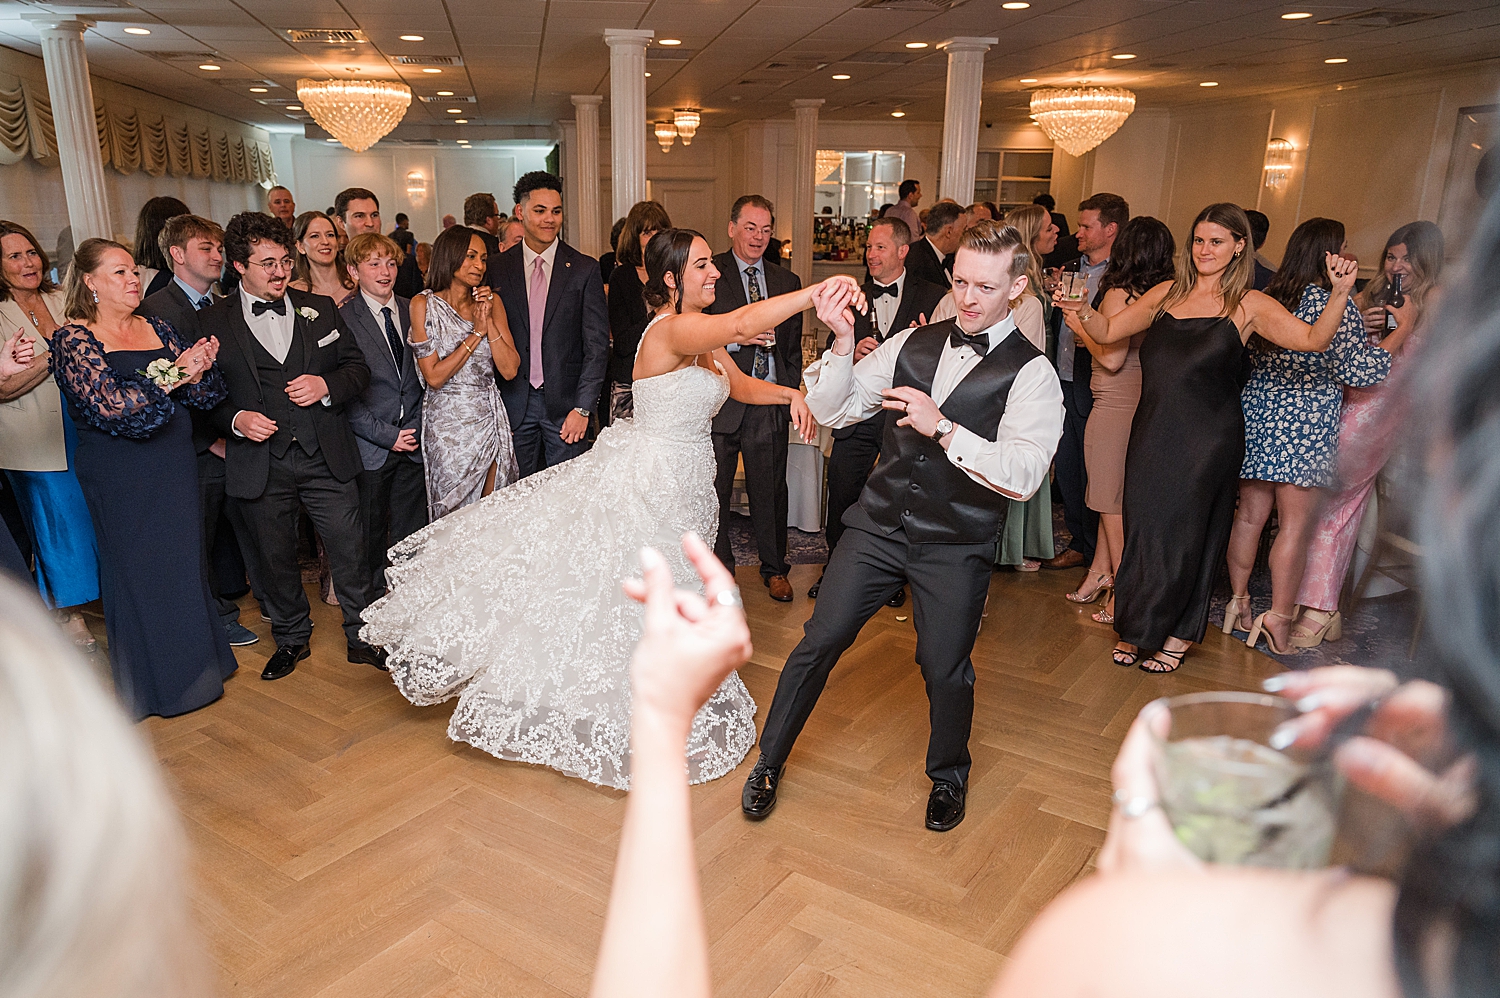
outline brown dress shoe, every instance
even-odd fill
[[[1070,548],[1065,550],[1060,554],[1041,563],[1041,567],[1051,570],[1071,569],[1085,565],[1085,559],[1082,553]]]
[[[781,602],[789,602],[793,600],[793,591],[788,579],[785,575],[775,575],[764,580],[769,590],[769,594],[772,599]]]

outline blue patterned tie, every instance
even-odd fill
[[[208,307],[212,304],[212,296],[205,293],[195,306],[195,310],[201,310]]]
[[[768,380],[770,375],[770,360],[771,354],[769,348],[757,346],[752,367],[752,377],[761,380]],[[758,268],[753,266],[746,268],[749,301],[753,303],[762,300],[764,296],[757,277]]]
[[[398,373],[401,371],[403,356],[402,341],[393,320],[392,311],[388,305],[381,309],[384,320],[384,330],[390,346]]]

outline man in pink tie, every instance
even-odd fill
[[[562,180],[548,172],[532,171],[519,178],[512,193],[523,234],[521,242],[490,260],[487,280],[502,300],[520,358],[518,376],[500,384],[510,422],[515,452],[522,477],[581,454],[588,446],[584,438],[603,387],[609,353],[608,315],[598,261],[573,249],[560,239],[563,220]]]

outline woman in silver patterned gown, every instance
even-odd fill
[[[407,538],[391,549],[390,594],[365,609],[363,639],[387,648],[390,674],[404,697],[421,706],[458,698],[448,736],[505,759],[545,765],[594,783],[627,789],[630,775],[630,656],[641,635],[642,608],[622,592],[622,579],[639,575],[638,553],[644,545],[660,550],[679,586],[702,588],[679,543],[690,530],[712,546],[718,516],[710,422],[725,399],[790,406],[793,422],[806,438],[816,429],[800,391],[751,379],[722,350],[727,343],[761,344],[778,323],[825,299],[824,285],[756,302],[728,314],[704,315],[719,276],[706,240],[689,230],[667,229],[653,238],[646,251],[646,304],[656,316],[642,335],[633,372],[634,417],[610,424],[587,453],[533,475]],[[687,769],[693,783],[715,779],[735,769],[755,742],[755,705],[738,676],[732,673],[697,714],[687,745]],[[842,274],[833,283],[854,283]]]
[[[518,471],[507,414],[499,393],[495,372],[507,379],[515,376],[520,364],[503,308],[483,281],[487,262],[485,243],[472,229],[456,225],[442,233],[434,243],[427,277],[428,289],[411,302],[411,347],[426,385],[422,416],[422,448],[430,521],[435,521],[517,480]]]

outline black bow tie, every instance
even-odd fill
[[[955,325],[950,334],[950,345],[956,349],[967,344],[979,357],[985,356],[989,347],[989,340],[987,335],[983,333],[970,335],[963,332]]]
[[[869,299],[872,303],[884,296],[889,296],[894,299],[899,297],[899,286],[895,283],[886,286],[882,286],[878,284],[873,284],[874,290]]]
[[[256,301],[252,302],[252,316],[258,316],[267,311],[271,311],[282,316],[286,316],[286,302],[284,298],[267,301]]]

